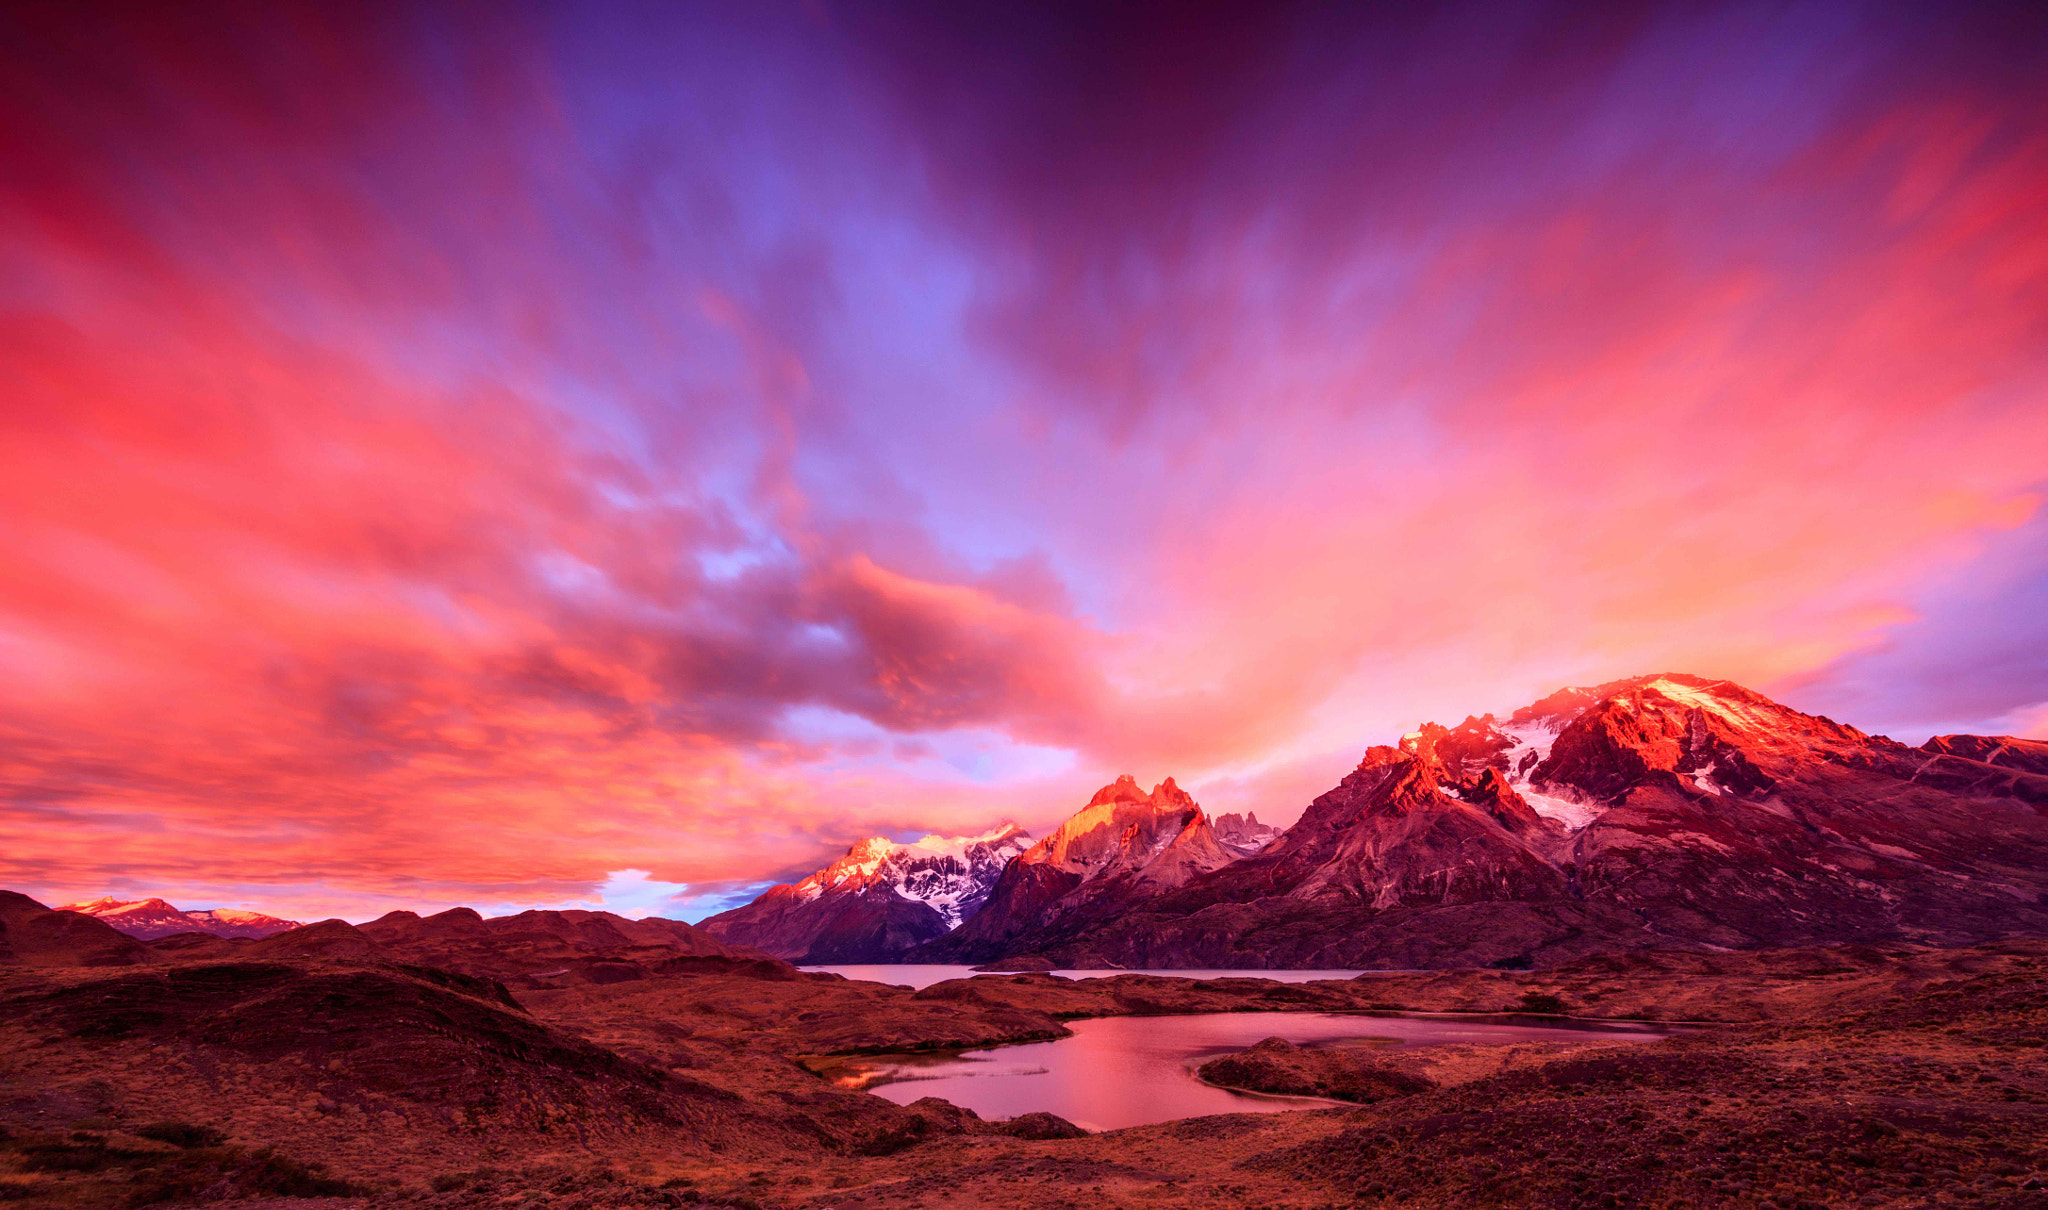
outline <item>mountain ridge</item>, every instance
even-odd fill
[[[1358,766],[1265,850],[1096,921],[1049,922],[995,939],[961,935],[951,951],[971,960],[1040,955],[1060,966],[1316,967],[1439,966],[1560,961],[1592,950],[1660,946],[1735,948],[1864,940],[1971,941],[2048,928],[2048,778],[2028,770],[2034,746],[1997,737],[1949,737],[1918,749],[1786,707],[1734,683],[1666,672],[1557,692],[1501,721],[1487,714],[1450,728],[1428,723],[1393,746],[1370,747]],[[1974,759],[1965,752],[2010,753],[2002,765]]]
[[[912,842],[895,842],[879,836],[859,841],[842,857],[798,882],[771,887],[752,902],[705,919],[698,926],[720,940],[754,947],[784,959],[813,963],[885,961],[920,943],[945,935],[979,912],[1006,863],[1029,848],[1031,836],[1012,822],[1004,821],[986,832],[964,837],[929,835]]]

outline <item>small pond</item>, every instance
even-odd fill
[[[914,964],[837,964],[830,965],[802,966],[803,970],[837,973],[851,979],[910,986],[919,989],[944,981],[984,974],[964,965]],[[1080,969],[1049,972],[1065,978],[1090,978],[1132,974],[1208,979],[1231,977],[1258,978],[1284,982],[1304,982],[1316,980],[1349,980],[1364,972],[1356,970],[1250,970],[1194,969],[1130,970],[1116,969]]]
[[[1327,1102],[1233,1092],[1201,1082],[1193,1070],[1208,1059],[1276,1035],[1298,1044],[1351,1044],[1396,1047],[1462,1043],[1586,1040],[1590,1033],[1615,1042],[1654,1041],[1675,1031],[1659,1025],[1448,1015],[1277,1012],[1098,1018],[1068,1022],[1073,1037],[948,1055],[876,1056],[865,1063],[873,1092],[903,1105],[931,1095],[970,1109],[986,1119],[1006,1119],[1030,1112],[1047,1111],[1096,1131],[1219,1113],[1264,1112],[1323,1107]]]

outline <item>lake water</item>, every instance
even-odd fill
[[[1615,1042],[1652,1041],[1673,1032],[1663,1027],[1628,1023],[1526,1024],[1513,1018],[1282,1012],[1095,1018],[1069,1022],[1073,1037],[969,1052],[954,1056],[876,1056],[873,1067],[886,1081],[870,1090],[902,1105],[933,1095],[995,1121],[1037,1111],[1051,1112],[1094,1131],[1214,1114],[1317,1108],[1329,1102],[1238,1093],[1202,1083],[1193,1070],[1210,1058],[1277,1036],[1299,1044],[1378,1039],[1380,1045],[1411,1047],[1450,1043],[1585,1040],[1590,1033]]]
[[[911,964],[836,965],[804,966],[799,969],[837,973],[851,979],[910,986],[920,989],[942,981],[998,972],[978,972],[965,965]],[[1059,970],[1048,973],[1067,978],[1091,978],[1133,974],[1209,979],[1229,977],[1263,978],[1283,982],[1303,982],[1326,979],[1347,980],[1365,972],[1354,970],[1136,970],[1103,969],[1099,970]]]

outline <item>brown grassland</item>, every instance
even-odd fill
[[[363,959],[193,960],[114,968],[0,969],[0,1201],[82,1209],[148,1205],[359,1206],[1127,1207],[1528,1206],[2048,1206],[2048,942],[2015,941],[1959,950],[1860,947],[1753,954],[1625,954],[1551,970],[1430,972],[1303,984],[1130,975],[1078,982],[1031,974],[952,981],[919,992],[765,965],[513,992],[489,979]],[[1298,1010],[1537,1011],[1707,1023],[1656,1044],[1574,1042],[1370,1050],[1369,1103],[1280,1114],[1238,1114],[1084,1135],[1045,1115],[992,1124],[935,1099],[902,1107],[820,1076],[865,1054],[1059,1037],[1064,1020],[1110,1014]],[[1331,1073],[1331,1057],[1274,1052],[1283,1068]]]

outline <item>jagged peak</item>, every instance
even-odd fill
[[[1194,822],[1209,828],[1209,819],[1192,798],[1169,777],[1147,794],[1131,775],[1125,775],[1096,793],[1085,806],[1018,858],[1027,863],[1046,863],[1093,869],[1114,858],[1115,853],[1140,843],[1150,847],[1163,843]],[[1161,831],[1169,827],[1173,830],[1162,837]]]
[[[1083,809],[1124,805],[1151,806],[1162,810],[1187,808],[1195,805],[1194,799],[1169,775],[1147,792],[1132,774],[1122,774],[1116,780],[1096,791]]]
[[[1121,802],[1149,801],[1150,797],[1141,787],[1132,774],[1122,774],[1111,783],[1098,790],[1090,799],[1088,806],[1098,806]]]

